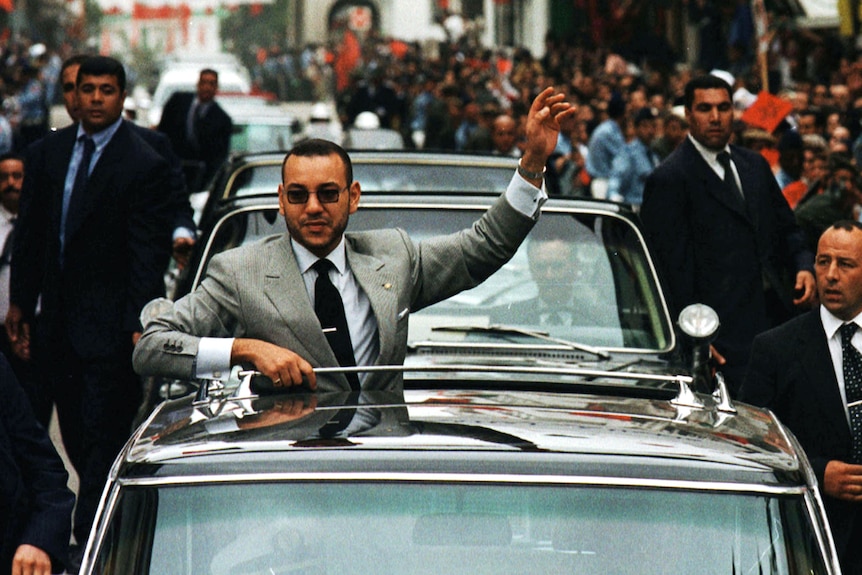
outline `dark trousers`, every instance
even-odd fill
[[[87,539],[110,468],[130,435],[132,422],[141,400],[141,386],[131,364],[131,335],[127,346],[123,353],[96,359],[79,357],[69,341],[64,341],[49,354],[45,360],[38,363],[46,368],[46,377],[56,404],[59,425],[65,449],[79,477],[79,491],[73,526],[73,532],[77,542],[82,545]]]

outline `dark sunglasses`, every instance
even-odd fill
[[[348,189],[349,185],[340,189],[329,188],[318,190],[314,192],[310,192],[304,189],[290,189],[285,191],[287,198],[289,204],[305,204],[308,200],[311,193],[317,194],[317,198],[320,203],[336,203],[339,199],[342,192]]]
[[[64,93],[67,93],[75,90],[76,86],[75,83],[63,83],[62,85],[62,89]]]

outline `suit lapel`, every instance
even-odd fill
[[[281,316],[283,327],[291,333],[291,346],[296,347],[293,351],[305,356],[314,358],[318,365],[337,365],[337,361],[321,329],[320,324],[310,302],[305,285],[290,245],[289,235],[285,234],[281,239],[273,244],[273,249],[270,255],[264,280],[264,293]]]
[[[52,209],[51,215],[52,233],[54,237],[59,238],[65,180],[74,147],[77,125],[73,125],[58,132],[52,146],[48,146],[48,142],[46,138],[46,147],[44,151],[45,171],[45,176],[48,180],[52,195],[51,203]]]
[[[350,267],[360,286],[368,297],[378,325],[378,332],[380,350],[378,357],[385,360],[397,356],[394,352],[397,342],[395,336],[399,310],[397,310],[397,296],[399,289],[395,276],[387,271],[383,262],[375,257],[355,252],[348,240],[347,245],[347,257]]]
[[[280,240],[274,243],[272,251],[268,256],[268,262],[264,280],[264,294],[279,313],[284,327],[289,333],[293,351],[314,359],[315,364],[328,366],[337,365],[337,360],[321,330],[319,322],[306,292],[305,285],[290,245],[289,235],[285,234]],[[396,338],[398,284],[394,275],[386,271],[384,263],[375,257],[355,252],[347,241],[347,260],[359,285],[368,297],[377,320],[380,350],[379,358],[385,361],[397,356],[395,349],[399,343]],[[344,386],[349,385],[343,377]]]
[[[758,228],[758,222],[759,210],[756,208],[759,195],[763,192],[751,183],[758,180],[755,166],[745,154],[739,153],[739,149],[735,146],[731,146],[732,152],[732,157],[740,177],[743,192],[745,208],[745,215],[752,223],[755,228]]]
[[[130,134],[128,126],[122,123],[105,147],[91,173],[86,186],[86,193],[81,197],[75,197],[70,204],[69,212],[66,219],[66,237],[71,239],[95,207],[102,203],[104,194],[118,192],[126,194],[126,190],[118,191],[111,181],[118,170],[128,169],[128,163],[124,161],[130,148]]]
[[[694,177],[701,181],[704,191],[728,209],[744,218],[748,219],[747,209],[741,198],[731,193],[713,169],[709,165],[692,143],[687,138],[683,144],[683,165],[690,166]]]

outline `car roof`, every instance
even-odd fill
[[[655,486],[692,486],[723,490],[778,490],[805,485],[803,457],[795,442],[770,412],[737,403],[730,411],[708,396],[699,397],[702,406],[685,405],[683,385],[679,394],[652,390],[652,398],[640,388],[609,394],[599,384],[593,392],[570,392],[558,381],[555,390],[508,390],[469,384],[462,389],[419,386],[402,392],[255,395],[240,384],[233,396],[189,397],[161,403],[124,451],[121,477],[178,478],[182,481],[232,481],[255,474],[373,472],[393,475],[418,473],[522,476],[525,481],[591,482],[600,477],[604,483],[634,484],[655,481]],[[319,429],[345,409],[355,409],[356,419],[371,422],[338,441],[315,439]],[[273,426],[238,428],[237,421],[278,420],[281,414],[303,412],[303,417],[286,417]]]

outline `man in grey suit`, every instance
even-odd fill
[[[324,140],[305,140],[288,153],[283,164],[283,182],[278,188],[280,212],[285,218],[289,233],[215,256],[208,266],[207,276],[196,291],[177,301],[171,310],[150,323],[134,352],[134,366],[140,374],[180,378],[224,378],[233,364],[250,363],[280,386],[300,385],[305,379],[312,388],[318,388],[313,367],[345,365],[390,365],[404,362],[409,314],[482,282],[510,259],[533,226],[546,196],[541,188],[545,163],[556,144],[560,121],[575,110],[550,87],[539,94],[531,105],[526,126],[527,144],[517,172],[505,193],[471,228],[452,235],[413,242],[402,229],[345,234],[349,216],[359,208],[360,183],[353,180],[351,160],[341,147]],[[362,374],[358,382],[342,374],[321,384],[320,390],[381,389],[398,386],[401,378],[391,373]],[[325,298],[342,304],[347,330],[330,327],[316,315]],[[350,358],[345,360],[334,335],[349,331]],[[338,291],[333,297],[321,296],[319,276]],[[327,273],[319,274],[321,260],[329,260]]]

